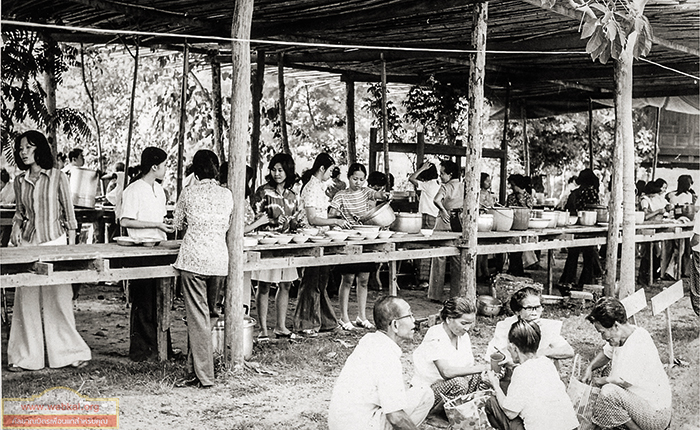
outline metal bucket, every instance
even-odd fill
[[[94,208],[99,180],[98,175],[96,171],[84,168],[75,168],[71,171],[70,178],[70,188],[73,205],[83,207]]]
[[[253,332],[256,322],[254,319],[246,315],[243,322],[243,351],[244,359],[248,360],[252,357],[253,345]],[[221,317],[212,329],[212,341],[214,353],[224,353],[225,345],[225,338],[224,334],[225,328],[225,320]]]

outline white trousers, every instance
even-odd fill
[[[12,321],[8,345],[8,363],[29,370],[38,370],[45,367],[45,344],[50,368],[62,368],[80,360],[91,360],[91,351],[76,329],[72,300],[73,294],[71,284],[63,285],[32,287],[18,287],[15,292]],[[66,238],[63,236],[55,241],[45,243],[41,245],[65,244]]]

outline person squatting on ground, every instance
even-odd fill
[[[54,158],[46,137],[38,131],[28,131],[16,137],[13,149],[16,165],[23,172],[15,178],[14,185],[16,200],[16,210],[12,222],[11,241],[16,246],[74,245],[77,224],[71,199],[68,178],[61,170],[54,168]],[[16,372],[27,370],[38,370],[45,367],[45,352],[51,368],[71,367],[82,368],[91,360],[91,351],[76,329],[72,303],[73,292],[70,284],[33,287],[17,287],[15,293],[12,320],[7,348],[8,371]]]
[[[418,425],[425,419],[433,404],[434,398],[432,391],[428,388],[412,387],[407,390],[403,382],[400,341],[412,341],[415,329],[415,321],[408,303],[401,298],[390,296],[377,299],[375,303],[373,315],[378,331],[364,335],[353,352],[348,358],[336,381],[331,397],[328,415],[329,430],[353,430],[364,429],[389,430],[393,429],[416,430]]]
[[[606,343],[584,372],[582,382],[602,387],[593,409],[592,422],[603,428],[623,426],[630,430],[665,430],[670,423],[672,410],[672,394],[670,384],[656,347],[650,335],[644,328],[628,323],[625,308],[619,300],[609,297],[603,297],[596,302],[593,309],[586,319],[593,324]],[[593,377],[593,371],[604,366],[610,362],[609,376]]]

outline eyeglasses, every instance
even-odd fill
[[[543,308],[541,304],[540,305],[532,306],[526,306],[522,307],[522,310],[528,311],[532,311],[539,310]]]
[[[408,314],[394,319],[394,321],[398,321],[402,319],[409,318],[414,319],[414,317],[412,313],[410,313]]]

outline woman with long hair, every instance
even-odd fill
[[[136,239],[167,240],[167,233],[174,233],[174,227],[164,220],[167,214],[165,193],[159,181],[165,178],[167,154],[162,149],[155,147],[146,147],[142,153],[139,171],[123,192],[120,219],[121,226],[127,229],[128,236]],[[130,281],[130,292],[132,304],[130,326],[130,346],[129,357],[135,361],[154,360],[158,359],[157,337],[157,305],[156,301],[157,279],[139,279]],[[167,339],[168,355],[172,354],[170,332],[168,328]]]
[[[16,137],[13,149],[15,162],[22,173],[15,178],[14,185],[16,200],[16,210],[13,220],[11,239],[16,246],[37,246],[75,244],[75,232],[77,224],[72,203],[68,178],[60,169],[54,168],[54,157],[46,137],[38,131],[28,131]],[[15,292],[12,321],[7,348],[8,371],[38,370],[45,367],[45,351],[51,368],[72,367],[83,368],[91,358],[91,351],[76,329],[72,300],[73,292],[70,284],[37,287],[18,287]]]
[[[328,284],[330,268],[326,266],[308,267],[304,270],[299,291],[296,310],[293,321],[295,330],[307,336],[313,336],[320,331],[329,331],[334,329],[339,325],[326,289]],[[328,218],[328,211],[330,202],[324,190],[324,183],[330,178],[335,162],[331,156],[324,152],[317,156],[312,167],[302,175],[303,187],[301,193],[301,198],[309,225],[325,230],[334,227],[348,227],[348,223],[340,218]]]
[[[409,180],[413,185],[419,194],[419,204],[418,209],[422,217],[421,229],[434,229],[439,211],[433,200],[440,189],[441,184],[438,178],[438,172],[436,166],[429,162],[425,162],[420,168],[410,175]],[[420,259],[418,262],[419,288],[427,288],[429,283],[431,259]]]
[[[284,233],[294,230],[303,218],[300,202],[296,194],[292,189],[295,183],[295,162],[289,154],[279,153],[272,158],[268,166],[269,172],[266,183],[257,189],[254,197],[257,215],[266,215],[269,221],[265,227],[269,230]],[[277,338],[297,338],[286,326],[286,320],[291,282],[298,279],[298,274],[296,268],[285,268],[283,269],[273,269],[259,270],[252,272],[251,279],[258,281],[256,300],[261,329],[259,339],[264,340],[269,339],[267,321],[267,316],[270,284],[278,284],[275,300],[276,310],[276,324],[273,332]]]

